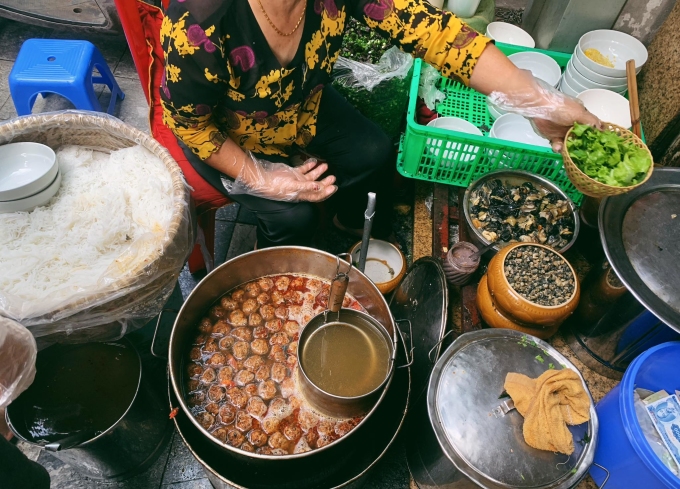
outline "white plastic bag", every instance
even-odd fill
[[[6,407],[25,390],[30,386],[34,379],[36,371],[35,367],[37,352],[36,342],[32,334],[20,324],[9,319],[0,317],[0,408]]]
[[[436,88],[436,83],[441,75],[436,69],[429,65],[424,63],[421,73],[418,96],[422,99],[429,110],[434,111],[435,109],[435,105],[445,99],[445,94]]]

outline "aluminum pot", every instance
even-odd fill
[[[304,464],[299,465],[296,471],[285,470],[277,473],[272,469],[261,470],[261,465],[253,465],[254,459],[245,463],[233,454],[217,451],[194,426],[182,411],[173,419],[178,432],[190,452],[203,467],[206,475],[215,489],[257,489],[284,488],[309,489],[322,487],[334,489],[357,489],[364,486],[372,470],[379,462],[393,444],[403,426],[411,393],[411,375],[410,368],[396,368],[393,380],[388,390],[384,401],[373,416],[366,423],[364,429],[354,437],[359,442],[354,450],[341,459],[332,462],[332,466],[319,464],[313,459],[303,459]],[[172,409],[178,402],[172,387],[170,387],[170,403]],[[405,355],[404,347],[400,345],[398,358],[401,363]],[[398,344],[403,346],[403,337]]]
[[[21,428],[13,424],[13,419],[19,419],[20,412],[15,412],[22,408],[21,397],[7,408],[5,415],[7,423],[18,438],[34,446],[40,446],[57,458],[73,467],[79,472],[93,479],[122,480],[142,471],[155,461],[172,434],[165,404],[158,392],[152,387],[142,367],[142,362],[139,353],[130,341],[124,338],[110,344],[132,350],[139,361],[138,376],[130,381],[136,383],[136,392],[127,410],[111,427],[97,436],[83,438],[81,434],[70,437],[58,443],[39,445],[25,437]]]
[[[265,276],[289,273],[299,273],[330,279],[336,275],[338,260],[336,256],[322,251],[301,247],[276,247],[254,251],[237,257],[216,268],[196,286],[181,308],[174,324],[169,345],[169,364],[171,385],[180,407],[193,425],[215,448],[250,466],[265,479],[277,480],[275,476],[277,471],[305,470],[309,459],[335,468],[339,459],[346,457],[357,443],[354,439],[385,397],[389,383],[385,387],[373,408],[351,432],[325,447],[304,453],[281,456],[264,455],[246,452],[217,440],[195,420],[185,400],[184,374],[186,361],[196,326],[205,313],[224,293],[241,284]],[[396,338],[397,330],[385,299],[377,288],[364,274],[353,268],[349,273],[348,293],[361,303],[368,313],[383,326],[392,338]]]
[[[569,197],[559,187],[549,180],[541,176],[526,171],[516,170],[498,170],[486,174],[480,178],[471,183],[466,190],[463,201],[463,208],[467,225],[470,230],[470,240],[480,249],[491,244],[473,224],[469,211],[471,194],[475,189],[489,180],[498,179],[506,180],[513,184],[519,184],[526,182],[541,186],[550,191],[560,196],[560,199],[565,200],[571,211],[571,216],[574,221],[574,231],[571,240],[562,248],[556,251],[563,253],[573,246],[578,236],[580,228],[580,222],[579,209]],[[488,257],[499,251],[503,245],[499,243],[485,253]]]

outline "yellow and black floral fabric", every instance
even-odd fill
[[[270,49],[247,0],[172,0],[166,12],[160,33],[165,55],[165,70],[161,88],[165,124],[202,159],[208,158],[229,137],[245,149],[262,154],[286,155],[291,145],[306,146],[316,134],[316,119],[323,86],[329,82],[333,66],[338,58],[347,17],[352,16],[391,39],[395,45],[432,65],[448,77],[454,77],[468,83],[476,62],[489,40],[464,24],[452,14],[437,9],[424,0],[308,0],[300,45],[291,63],[283,68]]]

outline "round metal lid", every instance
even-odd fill
[[[389,307],[402,332],[409,334],[413,343],[412,386],[413,392],[412,403],[427,389],[428,378],[438,357],[446,325],[448,294],[445,276],[441,266],[436,260],[430,257],[425,257],[416,261],[410,268],[391,298]]]
[[[599,225],[602,244],[609,262],[618,276],[628,289],[647,309],[672,328],[680,332],[680,168],[658,168],[644,185],[620,196],[604,198],[599,211]]]
[[[430,380],[428,392],[428,413],[435,433],[443,451],[462,473],[484,488],[566,488],[574,486],[585,475],[593,460],[596,446],[598,422],[591,398],[591,420],[581,425],[569,427],[574,437],[575,452],[570,456],[534,449],[525,443],[522,431],[524,418],[514,409],[503,413],[501,405],[510,398],[501,399],[506,374],[510,372],[522,373],[532,378],[536,378],[551,367],[556,369],[569,368],[580,374],[568,360],[548,344],[534,337],[516,331],[501,329],[485,329],[462,335],[446,350],[436,365]]]

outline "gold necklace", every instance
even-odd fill
[[[282,36],[286,37],[290,36],[296,32],[300,25],[305,15],[306,7],[306,1],[304,2],[305,6],[300,17],[292,31],[288,33],[285,33],[278,29],[269,17],[262,4],[261,0],[258,0],[259,5],[263,14],[271,27],[275,30],[276,33]]]

